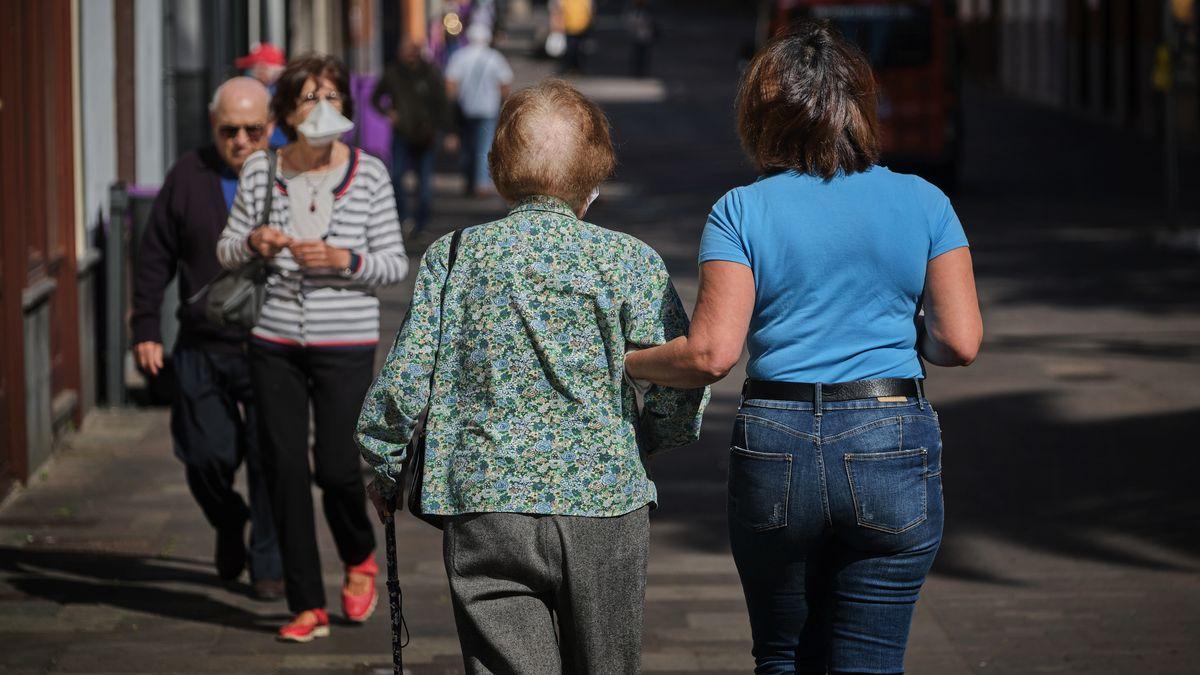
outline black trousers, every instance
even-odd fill
[[[185,465],[188,486],[209,523],[217,530],[244,528],[248,517],[251,522],[249,564],[252,581],[281,579],[281,561],[257,436],[256,414],[247,357],[241,353],[226,353],[178,345],[172,354],[177,383],[172,404],[171,425],[175,454]],[[233,488],[235,474],[243,459],[246,464],[249,506]]]
[[[311,485],[313,479],[321,489],[323,510],[343,565],[359,564],[372,554],[375,544],[373,527],[368,515],[359,452],[353,437],[357,419],[374,371],[374,348],[314,349],[274,347],[252,342],[250,353],[252,378],[259,411],[260,442],[265,472],[280,543],[289,611],[294,613],[326,606],[317,539]],[[315,430],[310,471],[309,456],[310,401]]]

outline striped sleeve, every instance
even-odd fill
[[[368,198],[369,210],[366,226],[367,251],[354,251],[360,258],[360,263],[352,278],[373,285],[386,285],[398,283],[406,276],[409,264],[403,241],[391,180],[382,164],[372,158],[370,165],[371,172],[375,174],[375,180],[364,181],[363,186],[370,190]]]
[[[248,240],[258,221],[258,215],[265,204],[269,163],[265,152],[258,152],[247,158],[240,176],[235,198],[225,227],[222,232],[217,247],[217,256],[221,266],[227,269],[235,270],[243,266],[257,255],[250,247]]]

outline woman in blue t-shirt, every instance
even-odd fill
[[[767,45],[749,67],[738,97],[738,123],[743,146],[764,175],[755,183],[729,191],[713,208],[701,240],[699,296],[689,336],[626,356],[628,375],[672,387],[698,387],[722,379],[734,366],[747,342],[750,356],[742,402],[732,433],[728,502],[731,543],[749,609],[757,672],[900,673],[915,601],[940,544],[943,521],[940,431],[937,416],[923,392],[924,361],[943,366],[969,365],[976,357],[983,332],[967,240],[947,197],[924,180],[877,165],[879,150],[875,81],[865,57],[826,23],[811,23]]]

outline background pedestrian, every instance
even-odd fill
[[[286,65],[286,56],[284,51],[276,45],[265,42],[257,45],[246,55],[235,60],[235,67],[245,71],[245,75],[253,78],[265,85],[272,96],[275,91],[275,86]],[[287,139],[280,126],[275,125],[269,143],[270,147],[279,147],[287,143]]]
[[[491,146],[502,101],[509,95],[514,74],[504,56],[491,46],[492,33],[485,24],[472,24],[467,33],[469,45],[457,51],[450,60],[446,72],[447,91],[450,98],[456,100],[461,114],[461,134],[466,193],[483,196],[491,193],[492,187],[488,175],[487,156]]]
[[[563,30],[565,34],[566,44],[562,65],[562,71],[569,73],[581,73],[585,70],[588,45],[587,41],[590,37],[594,11],[593,0],[558,0]]]
[[[415,217],[413,233],[423,233],[428,223],[433,202],[433,173],[439,134],[453,131],[443,76],[439,68],[425,58],[421,43],[406,40],[400,47],[397,61],[387,67],[371,96],[371,103],[379,113],[387,117],[392,124],[392,177],[396,202],[403,222]],[[414,211],[404,188],[404,179],[409,170],[415,174],[417,204]],[[458,140],[452,133],[447,138],[447,150],[457,150]]]
[[[653,44],[657,40],[659,32],[659,25],[652,12],[648,0],[633,0],[625,15],[625,21],[631,42],[631,72],[634,77],[643,78],[648,76],[650,67]]]
[[[376,288],[401,281],[408,268],[389,177],[383,162],[337,139],[352,128],[353,104],[346,67],[333,56],[312,55],[293,59],[281,77],[272,104],[273,115],[291,141],[278,151],[278,175],[270,177],[267,153],[257,153],[245,161],[233,210],[219,243],[218,256],[223,266],[234,270],[259,257],[268,263],[267,297],[258,323],[251,332],[249,353],[254,390],[259,405],[261,446],[282,551],[288,606],[294,617],[277,633],[280,640],[306,642],[329,632],[311,491],[313,479],[321,489],[323,510],[346,572],[341,591],[343,613],[350,622],[366,621],[376,605],[374,541],[353,433],[355,420],[372,376],[380,323]],[[257,227],[268,190],[276,190],[266,226]],[[313,421],[310,471],[310,405]]]
[[[254,596],[268,600],[282,597],[282,568],[258,444],[257,427],[258,409],[253,396],[243,330],[213,325],[205,315],[206,288],[220,271],[215,248],[234,200],[239,172],[250,154],[265,148],[272,129],[267,88],[251,78],[239,77],[226,81],[216,91],[210,105],[212,143],[182,156],[170,170],[154,202],[134,273],[132,328],[136,361],[143,371],[155,377],[164,366],[160,311],[165,290],[173,277],[178,277],[180,333],[172,354],[176,386],[172,399],[171,426],[175,454],[185,464],[188,487],[216,533],[215,565],[222,580],[237,580],[248,563]],[[233,487],[235,472],[245,460],[249,505]],[[244,533],[247,520],[251,522],[249,556]]]

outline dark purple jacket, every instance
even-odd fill
[[[217,242],[226,223],[228,212],[220,182],[220,173],[226,166],[212,144],[183,155],[170,170],[154,202],[151,215],[141,242],[133,290],[132,336],[134,344],[147,341],[161,342],[160,311],[165,289],[177,271],[179,275],[180,309],[179,345],[226,352],[242,351],[246,331],[216,327],[205,318],[205,297],[189,305],[188,300],[221,271],[216,255]]]

